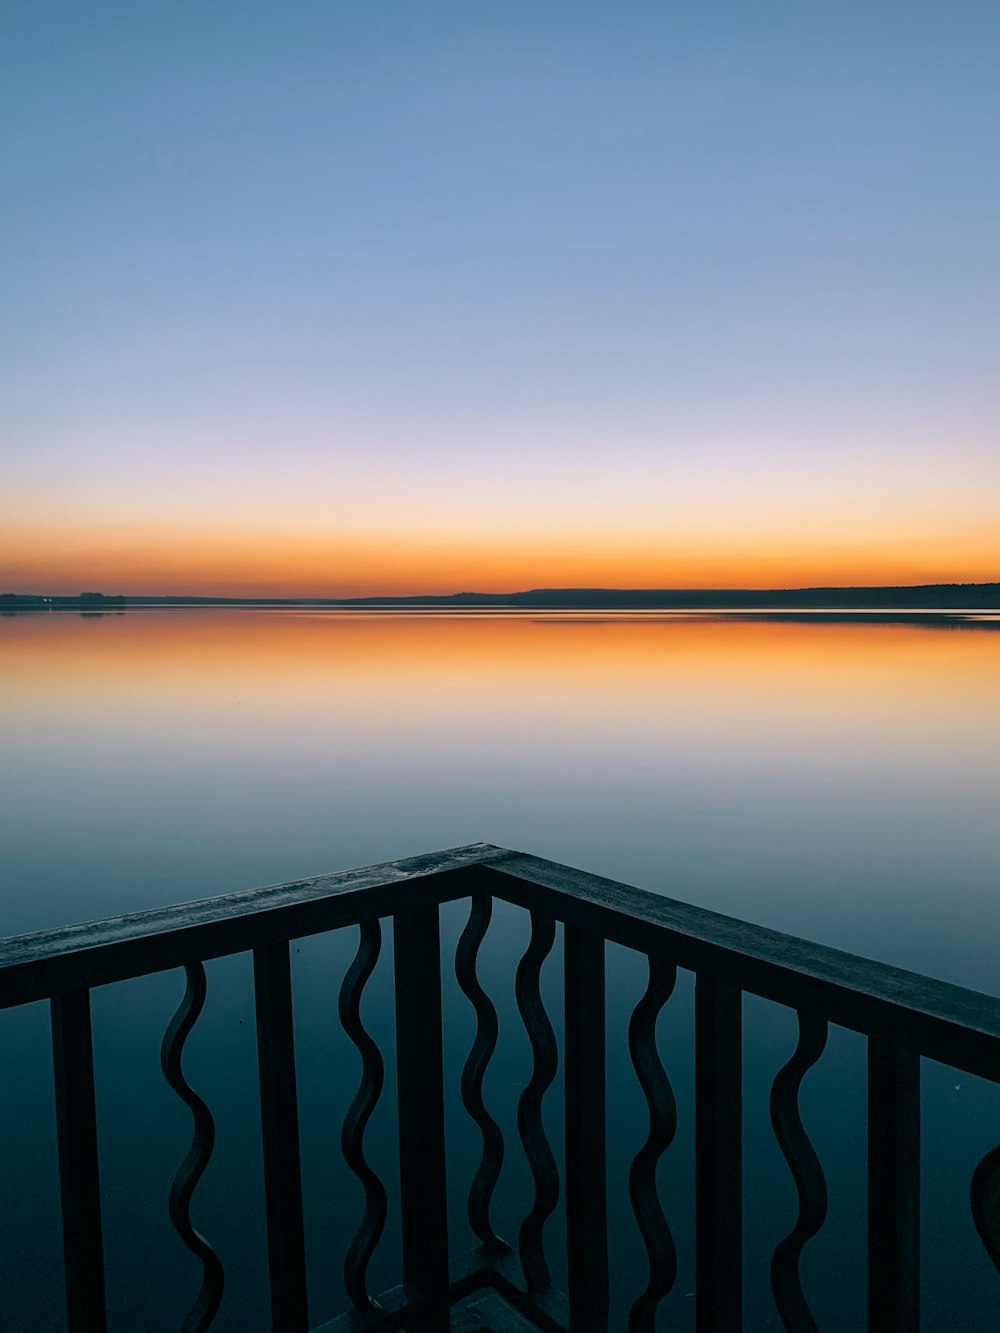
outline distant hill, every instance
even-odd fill
[[[0,594],[0,613],[18,610],[57,609],[71,609],[87,611],[123,610],[129,599],[122,595],[109,596],[98,592],[88,592],[75,595]]]
[[[128,606],[229,605],[241,606],[285,605],[371,608],[388,607],[462,607],[588,610],[847,610],[901,610],[1000,611],[1000,582],[860,587],[823,587],[788,589],[633,589],[577,588],[535,589],[509,593],[461,592],[449,595],[349,598],[241,598],[174,595],[166,596],[110,596],[92,592],[76,595],[0,594],[0,612],[54,609],[75,609],[83,611],[121,610]]]
[[[1000,610],[1000,583],[940,584],[875,587],[831,587],[763,590],[747,589],[627,589],[581,588],[537,589],[507,594],[464,592],[443,596],[386,597],[345,599],[337,604],[363,606],[466,606],[592,610],[605,609],[815,609]]]

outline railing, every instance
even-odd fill
[[[696,1319],[698,1333],[738,1333],[742,1326],[742,995],[758,995],[798,1012],[799,1045],[773,1082],[770,1107],[774,1131],[797,1188],[799,1217],[772,1257],[771,1286],[782,1324],[791,1333],[816,1328],[799,1276],[801,1249],[825,1221],[827,1184],[799,1114],[799,1085],[823,1052],[831,1022],[866,1035],[868,1048],[868,1327],[871,1333],[917,1333],[919,1322],[921,1056],[1000,1084],[1000,1000],[832,950],[522,854],[479,846],[4,941],[0,947],[0,1007],[50,1000],[68,1320],[71,1333],[102,1333],[107,1328],[90,994],[98,986],[181,966],[188,989],[163,1039],[161,1062],[167,1082],[193,1113],[194,1137],[169,1194],[175,1232],[202,1264],[202,1282],[183,1328],[189,1333],[210,1328],[222,1300],[225,1273],[212,1245],[192,1227],[190,1201],[214,1149],[212,1112],[185,1080],[181,1054],[206,998],[205,960],[252,950],[272,1326],[276,1333],[308,1333],[308,1314],[289,941],[350,926],[360,927],[359,949],[340,990],[340,1022],[362,1057],[363,1077],[342,1129],[342,1152],[365,1189],[365,1209],[343,1265],[349,1312],[322,1327],[324,1333],[446,1333],[454,1304],[481,1289],[493,1289],[534,1326],[551,1333],[607,1333],[609,1310],[605,1078],[605,943],[614,942],[646,958],[649,982],[628,1023],[629,1052],[648,1110],[648,1137],[630,1167],[628,1192],[648,1258],[648,1283],[629,1309],[629,1333],[654,1330],[657,1308],[676,1280],[675,1246],[656,1188],[656,1164],[676,1132],[677,1112],[654,1029],[680,968],[695,973]],[[520,1097],[516,1121],[533,1180],[534,1200],[512,1248],[495,1233],[489,1214],[505,1151],[501,1130],[483,1101],[484,1076],[497,1042],[498,1015],[477,977],[477,960],[496,898],[530,912],[531,940],[516,970],[515,995],[532,1051],[532,1073]],[[468,1195],[468,1217],[480,1245],[459,1259],[448,1256],[439,908],[458,899],[471,905],[455,958],[457,981],[475,1009],[477,1029],[460,1082],[463,1103],[482,1135],[482,1158]],[[365,1159],[364,1132],[383,1087],[383,1055],[360,1021],[360,998],[380,954],[382,918],[393,919],[402,1271],[398,1288],[373,1296],[366,1271],[387,1219],[387,1189]],[[555,942],[557,921],[564,926],[565,1193],[568,1291],[553,1287],[543,1234],[560,1198],[560,1179],[542,1119],[543,1098],[558,1073],[558,1044],[540,992],[540,971]],[[982,1157],[970,1183],[971,1212],[988,1257],[1000,1271],[1000,1152],[999,1146]]]

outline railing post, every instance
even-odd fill
[[[872,1036],[868,1042],[868,1327],[871,1333],[918,1333],[920,1281],[920,1057]]]
[[[695,1018],[696,1074],[696,1325],[698,1333],[740,1333],[742,1320],[742,994],[739,988],[700,974],[696,979]]]
[[[608,1244],[606,1195],[605,940],[566,924],[564,939],[565,1125],[567,1248],[570,1310],[569,1333],[608,1333]]]
[[[88,989],[55,994],[51,1001],[51,1019],[67,1309],[69,1333],[106,1333],[105,1283],[99,1177],[90,997]]]
[[[408,1333],[447,1333],[449,1326],[449,1271],[445,1152],[439,910],[436,903],[401,910],[394,917],[394,966],[403,1267],[404,1282],[421,1298],[417,1312],[407,1324]]]
[[[307,1333],[308,1325],[300,1156],[289,945],[286,941],[256,947],[253,952],[256,1019],[272,1328],[277,1333]]]

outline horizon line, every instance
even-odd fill
[[[923,591],[954,589],[982,590],[1000,588],[1000,579],[968,581],[939,581],[912,583],[876,583],[812,584],[754,587],[736,585],[705,587],[689,586],[541,585],[501,592],[486,592],[468,588],[446,593],[374,593],[362,595],[314,594],[287,592],[254,595],[220,592],[107,593],[90,590],[79,592],[1,592],[1,599],[84,600],[171,601],[280,602],[284,601],[352,603],[431,600],[438,601],[474,597],[493,601],[528,596],[582,594],[710,596],[714,595],[771,596],[778,594],[815,594],[819,593]]]

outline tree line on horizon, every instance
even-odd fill
[[[460,592],[455,594],[357,597],[256,597],[106,594],[97,592],[63,595],[0,593],[0,610],[82,608],[122,608],[128,605],[313,605],[366,607],[391,606],[464,606],[554,609],[825,609],[1000,610],[1000,582],[869,586],[839,586],[784,589],[683,589],[543,588],[511,593]]]

